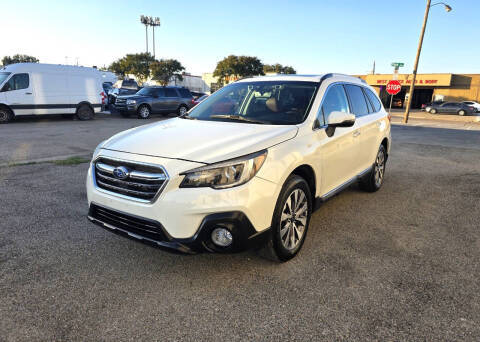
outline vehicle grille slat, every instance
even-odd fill
[[[101,157],[94,162],[93,169],[95,176],[95,183],[96,187],[107,192],[127,197],[131,199],[146,202],[152,202],[165,186],[168,180],[168,176],[161,166],[112,159],[104,157]],[[115,174],[114,169],[119,168],[129,172],[121,177]]]
[[[158,241],[167,241],[168,239],[161,224],[155,221],[154,221],[133,216],[102,207],[92,203],[89,214],[93,218],[98,221],[137,235],[146,237]]]

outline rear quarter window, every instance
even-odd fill
[[[371,102],[374,108],[374,112],[377,112],[381,110],[381,103],[378,98],[370,89],[366,88],[364,88],[364,90]]]
[[[366,99],[360,86],[346,84],[345,86],[350,102],[352,112],[357,116],[363,116],[369,113],[367,105]]]

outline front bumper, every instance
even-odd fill
[[[184,239],[178,239],[171,237],[162,225],[158,222],[137,217],[114,210],[102,207],[92,203],[89,210],[88,219],[99,226],[116,234],[159,248],[189,254],[194,254],[204,252],[231,253],[238,252],[258,247],[265,243],[271,230],[267,229],[261,232],[257,232],[246,215],[241,212],[226,212],[215,214],[211,214],[205,217],[202,222],[196,233],[193,237]],[[232,245],[225,247],[216,246],[211,240],[211,234],[214,229],[220,226],[226,228],[232,233],[233,239]]]
[[[95,209],[95,206],[120,213],[136,219],[154,222],[154,226],[158,227],[163,236],[157,236],[146,234],[142,231],[126,230],[116,223],[105,220],[90,213],[90,220],[114,232],[161,247],[175,249],[183,252],[216,251],[226,251],[230,252],[247,249],[254,246],[262,233],[266,233],[270,226],[274,208],[278,194],[277,184],[258,177],[254,178],[244,185],[228,189],[216,190],[209,188],[178,188],[184,177],[179,174],[203,164],[188,161],[138,155],[115,151],[101,150],[101,156],[126,160],[131,162],[156,164],[165,168],[169,176],[169,180],[154,201],[149,203],[144,203],[103,191],[97,187],[93,175],[93,163],[89,169],[86,183],[89,208]],[[234,235],[234,243],[231,248],[223,249],[214,247],[210,241],[212,225],[225,225]]]

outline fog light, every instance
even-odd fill
[[[230,231],[224,228],[215,228],[212,232],[211,237],[213,242],[217,245],[222,247],[226,247],[230,245],[233,241],[233,237]]]

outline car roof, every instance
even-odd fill
[[[258,76],[246,78],[236,81],[239,82],[244,82],[277,81],[297,81],[316,82],[320,82],[326,79],[333,78],[340,81],[346,81],[354,83],[365,84],[365,81],[357,77],[352,76],[343,74],[333,73],[327,73],[325,74],[312,75],[296,74],[278,74],[274,75]]]

